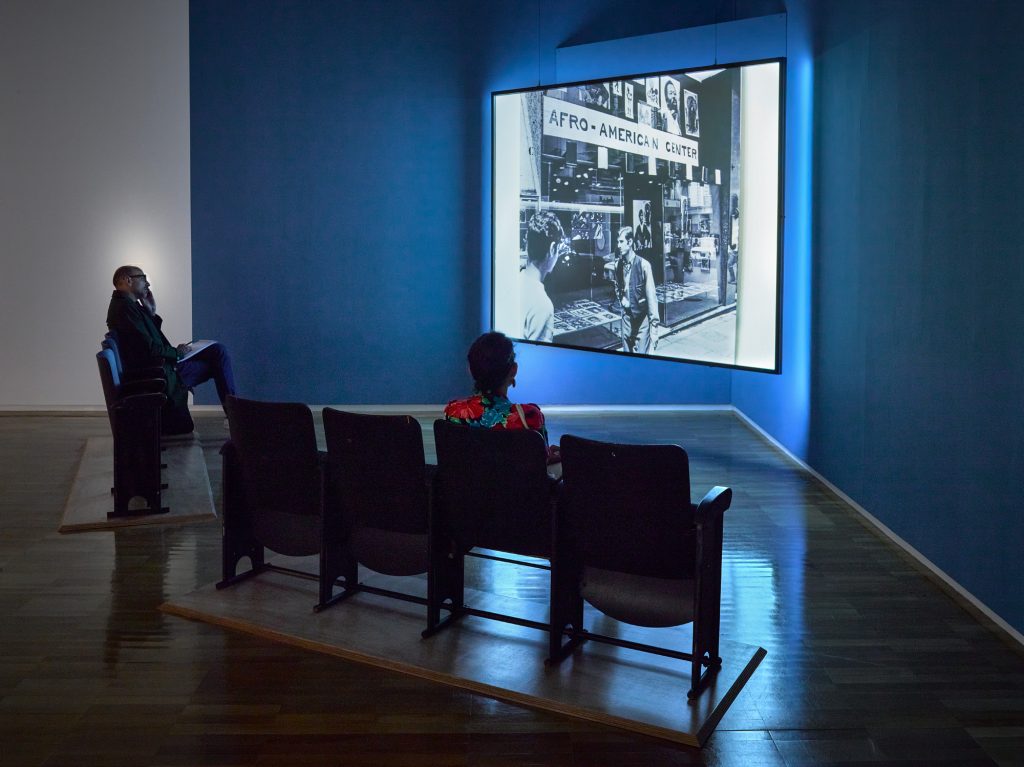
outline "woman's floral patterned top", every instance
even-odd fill
[[[520,405],[526,422],[523,423],[514,405],[505,396],[477,394],[470,397],[450,401],[444,411],[445,417],[448,421],[473,427],[494,429],[498,428],[511,429],[529,428],[540,432],[547,443],[548,438],[543,414],[536,404],[528,403]]]

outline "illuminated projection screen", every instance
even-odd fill
[[[780,372],[781,218],[784,59],[493,93],[493,184],[492,307],[494,327],[517,339],[542,344],[772,372]]]

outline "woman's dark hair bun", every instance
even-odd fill
[[[471,346],[467,355],[471,375],[473,376],[475,389],[481,394],[490,394],[504,384],[515,361],[514,345],[502,332],[491,331],[478,337]]]

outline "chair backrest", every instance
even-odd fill
[[[243,496],[250,513],[257,514],[263,509],[299,515],[319,515],[321,492],[319,456],[312,414],[308,406],[301,403],[262,402],[229,396],[225,403],[232,442],[237,453]]]
[[[352,525],[413,534],[426,534],[428,519],[428,493],[425,481],[425,466],[421,426],[412,416],[356,414],[324,407],[323,419],[330,471],[332,496],[343,510],[346,521]]]
[[[695,564],[695,515],[691,504],[688,456],[681,447],[674,445],[631,445],[607,443],[566,435],[560,440],[563,486],[560,501],[560,521],[565,527],[558,536],[570,542],[586,566],[658,578],[684,578],[693,576]]]
[[[521,554],[546,556],[550,550],[550,524],[552,485],[546,471],[546,448],[543,437],[536,431],[524,429],[514,430],[476,428],[438,420],[434,424],[438,471],[435,482],[434,510],[439,523],[464,551],[475,546]]]
[[[108,349],[112,352],[116,370],[119,377],[123,377],[123,364],[120,355],[116,332],[111,330],[106,333],[101,344],[102,348]]]
[[[96,354],[97,362],[106,405],[109,411],[117,402],[120,392],[120,378],[114,354],[109,348],[105,348]]]

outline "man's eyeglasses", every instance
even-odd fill
[[[130,279],[147,279],[147,275],[143,273],[138,274],[130,275],[127,277]]]

